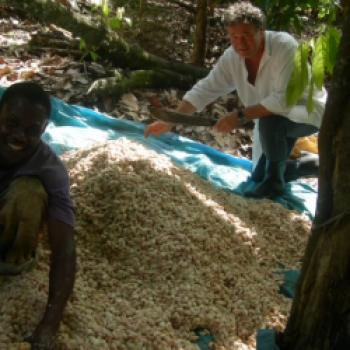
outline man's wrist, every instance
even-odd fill
[[[237,113],[237,115],[241,125],[244,125],[248,123],[251,120],[247,118],[245,114],[243,109],[239,109]]]

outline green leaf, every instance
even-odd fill
[[[335,65],[340,39],[340,33],[335,27],[330,27],[325,33],[321,35],[316,39],[316,43],[313,51],[312,66],[312,76],[314,80],[315,84],[318,89],[322,89],[321,88],[324,82],[325,73],[332,74]]]
[[[337,16],[337,12],[338,10],[336,6],[330,6],[329,11],[329,17],[328,21],[329,25],[330,25],[336,21]]]
[[[99,56],[96,52],[92,51],[89,52],[89,53],[92,60],[95,62],[98,60]]]
[[[79,47],[80,50],[83,51],[86,49],[86,44],[85,40],[81,38],[80,40]]]
[[[299,45],[294,58],[294,69],[291,76],[287,89],[286,101],[288,106],[292,106],[299,100],[308,84],[308,56],[309,46],[306,42]]]
[[[310,114],[313,111],[314,107],[314,102],[313,98],[314,90],[314,82],[312,78],[309,85],[307,101],[307,110]]]
[[[109,5],[108,0],[104,0],[103,3],[102,9],[102,13],[104,17],[108,17],[110,12],[109,7]]]
[[[317,88],[321,89],[323,84],[326,68],[328,64],[328,50],[329,50],[327,37],[323,34],[317,38],[314,49],[313,53],[312,62],[312,77],[314,81]]]
[[[117,17],[113,17],[108,20],[108,24],[111,29],[120,29],[122,25],[122,21],[121,19]]]

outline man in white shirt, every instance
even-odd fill
[[[236,90],[245,108],[231,113],[221,118],[213,128],[220,132],[229,132],[233,129],[240,127],[250,120],[255,120],[253,151],[253,160],[254,168],[252,179],[258,182],[256,187],[246,194],[255,198],[279,196],[283,193],[285,185],[285,173],[287,160],[297,138],[302,137],[315,133],[320,127],[327,96],[325,89],[314,94],[314,109],[313,113],[308,113],[306,106],[306,94],[292,107],[286,105],[286,91],[293,68],[294,57],[298,44],[292,36],[286,33],[269,31],[265,30],[265,17],[262,11],[248,2],[236,2],[230,7],[226,18],[227,30],[231,45],[225,51],[207,77],[197,82],[191,90],[186,93],[176,111],[190,114],[202,110],[207,105],[219,97],[232,91]],[[170,130],[173,125],[163,122],[154,122],[145,129],[145,136],[152,135],[159,135]]]

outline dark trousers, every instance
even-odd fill
[[[252,180],[259,182],[263,180],[265,174],[266,160],[273,162],[286,161],[286,168],[284,176],[286,181],[291,181],[303,176],[316,176],[318,171],[318,157],[315,159],[303,161],[295,160],[287,160],[293,148],[296,141],[299,137],[304,137],[312,134],[318,131],[317,127],[307,124],[296,123],[283,116],[274,116],[259,118],[259,133],[262,150],[262,154],[252,174]]]
[[[259,118],[259,133],[262,150],[268,161],[280,161],[287,160],[293,148],[297,138],[311,135],[318,131],[318,128],[309,124],[296,123],[283,116],[272,116],[268,117]]]

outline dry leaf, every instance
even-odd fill
[[[12,71],[12,70],[9,66],[5,66],[5,67],[0,68],[0,77],[2,77],[11,73]]]
[[[7,80],[10,81],[16,81],[20,78],[19,77],[17,72],[12,72],[11,74],[7,75]]]
[[[20,72],[19,78],[25,80],[30,80],[34,78],[36,74],[36,72],[32,70],[27,70],[29,71],[24,71]]]
[[[58,68],[58,66],[60,66],[65,63],[65,59],[59,56],[54,55],[56,56],[50,56],[46,58],[41,61],[40,66],[53,66]]]
[[[130,111],[138,111],[139,109],[139,107],[138,100],[134,94],[130,93],[122,95],[122,96],[120,100],[120,103],[124,104]]]

